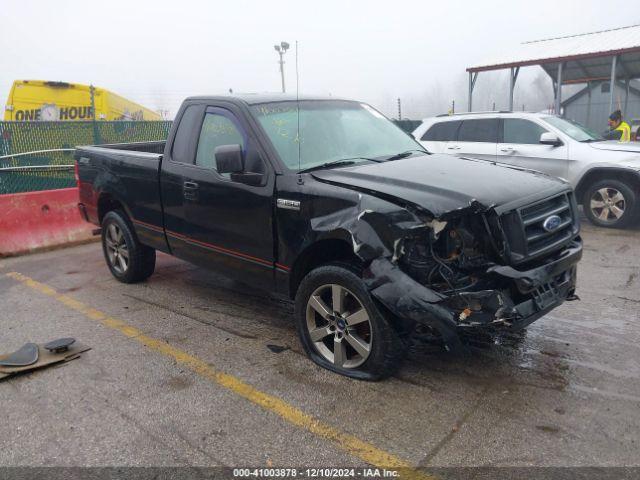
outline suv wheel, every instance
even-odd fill
[[[298,334],[308,356],[318,365],[343,375],[364,380],[379,380],[392,374],[398,367],[404,350],[396,332],[371,298],[362,280],[350,267],[342,265],[330,265],[317,268],[309,273],[303,280],[296,295],[296,318]]]
[[[632,188],[627,184],[618,180],[601,180],[589,186],[585,193],[583,204],[585,214],[592,223],[598,226],[610,228],[625,228],[632,224],[637,215],[637,197]]]
[[[141,244],[138,240],[125,215],[120,211],[110,211],[104,217],[101,230],[103,251],[108,267],[115,278],[124,283],[133,283],[142,281],[148,278],[154,271],[156,258],[155,249]]]

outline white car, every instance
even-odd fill
[[[577,203],[582,204],[586,215],[592,223],[605,227],[623,228],[633,224],[640,216],[640,143],[610,141],[581,125],[554,115],[539,113],[515,112],[484,112],[438,116],[427,119],[413,132],[413,136],[430,152],[472,157],[536,170],[567,180],[575,190]]]

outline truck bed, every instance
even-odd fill
[[[163,227],[159,177],[165,141],[141,142],[76,147],[75,157],[78,163],[79,191],[80,208],[87,220],[99,226],[105,211],[115,207],[124,210],[132,222],[143,224],[162,231]],[[162,248],[166,245],[151,242],[155,248]],[[108,195],[102,194],[109,191]]]

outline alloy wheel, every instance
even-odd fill
[[[318,287],[308,299],[306,311],[306,324],[309,336],[316,351],[328,361],[338,367],[349,369],[356,368],[364,363],[369,356],[372,346],[373,334],[372,327],[368,312],[358,298],[349,290],[337,284],[327,284]]]
[[[590,201],[590,208],[593,216],[597,218],[604,223],[613,223],[619,220],[625,213],[626,203],[624,196],[621,192],[614,188],[606,187],[596,190],[592,195]]]
[[[122,274],[127,271],[129,264],[129,251],[122,231],[120,227],[114,223],[108,225],[105,237],[105,244],[108,258],[111,265],[118,273]]]

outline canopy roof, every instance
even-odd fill
[[[611,76],[611,58],[618,55],[616,73],[617,78],[640,78],[640,24],[615,29],[570,36],[540,40],[522,43],[513,51],[478,65],[467,68],[468,73],[534,65],[540,65],[553,80],[557,81],[558,64],[563,62],[562,83],[582,83],[595,80],[609,80]]]

